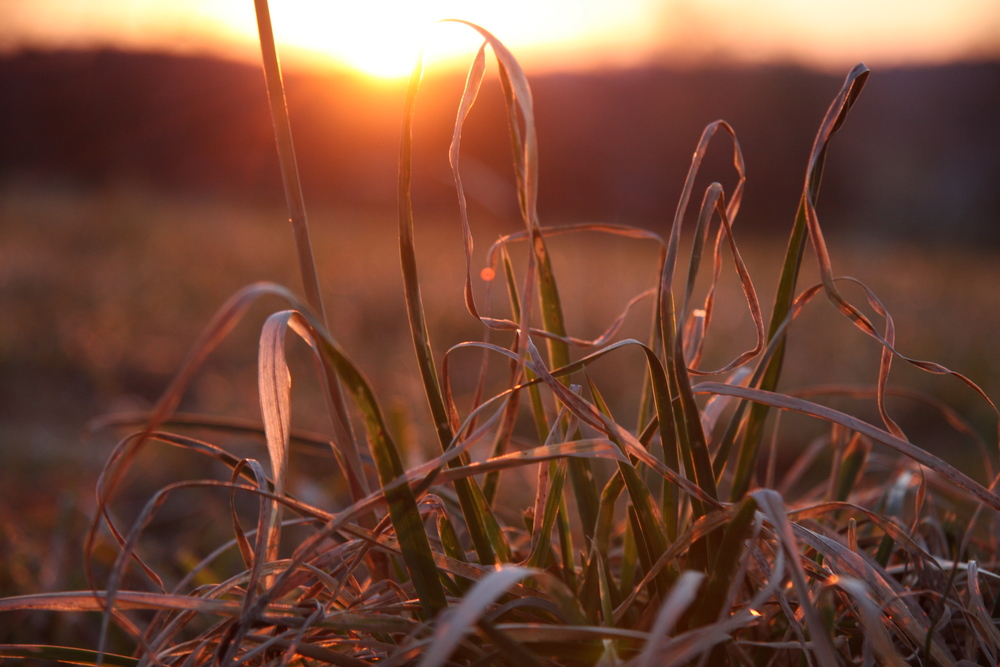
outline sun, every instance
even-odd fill
[[[280,47],[291,47],[297,56],[305,55],[314,60],[325,60],[375,78],[389,79],[408,76],[422,51],[426,62],[436,62],[474,53],[481,40],[468,27],[440,23],[441,19],[449,18],[456,8],[451,0],[365,0],[276,0],[269,3],[275,38]],[[248,1],[240,7],[216,0],[218,9],[226,15],[218,17],[229,27],[248,36],[257,34],[253,13],[247,11]]]
[[[467,26],[442,20],[451,18],[462,19],[485,27],[517,54],[522,65],[545,67],[554,63],[577,64],[601,60],[604,46],[635,38],[635,29],[628,29],[637,19],[636,13],[623,11],[605,0],[506,0],[502,4],[491,0],[269,0],[274,35],[282,55],[332,63],[375,78],[389,79],[408,76],[421,53],[427,65],[465,66],[483,41],[480,35]],[[249,0],[182,0],[198,4],[200,17],[212,19],[220,36],[247,47],[258,38],[253,3]],[[629,0],[642,3],[658,0]]]
[[[390,78],[405,76],[413,67],[420,50],[420,34],[434,18],[417,2],[309,2],[301,1],[272,3],[272,18],[276,39],[289,45],[323,55],[341,64],[373,77]]]

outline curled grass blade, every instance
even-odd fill
[[[478,26],[467,23],[487,40],[477,54],[471,67],[454,129],[449,157],[459,198],[460,214],[465,240],[466,262],[466,281],[465,292],[467,308],[474,316],[479,317],[472,294],[471,265],[472,240],[459,166],[460,143],[463,125],[481,85],[485,69],[485,44],[490,44],[497,59],[508,110],[508,118],[515,158],[515,172],[518,176],[518,188],[524,219],[532,245],[524,291],[525,298],[518,329],[522,333],[528,331],[531,312],[531,285],[537,272],[541,313],[545,331],[551,334],[546,340],[551,367],[565,367],[570,361],[569,348],[566,342],[568,336],[560,296],[551,261],[538,220],[535,205],[537,197],[537,151],[533,105],[527,78],[510,52],[489,32]],[[586,460],[574,459],[569,462],[572,485],[578,504],[592,514],[596,504],[596,488],[593,482],[593,473]],[[519,339],[519,346],[527,338],[523,335]]]

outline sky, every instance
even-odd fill
[[[482,25],[498,36],[529,70],[575,70],[662,62],[688,64],[711,60],[731,62],[791,62],[836,71],[860,61],[880,66],[1000,57],[1000,0],[614,0],[382,0],[270,0],[274,27],[285,65],[316,64],[349,68],[383,78],[406,75],[421,48],[430,63],[467,63],[480,41],[469,27],[436,22],[443,18],[462,18]],[[109,47],[222,55],[233,58],[259,59],[253,0],[0,0],[0,49]]]

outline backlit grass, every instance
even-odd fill
[[[265,7],[257,2],[269,88],[304,297],[275,282],[255,282],[236,291],[212,318],[151,410],[110,416],[97,427],[128,427],[102,471],[83,561],[90,589],[4,598],[0,612],[79,611],[102,615],[96,641],[85,646],[4,645],[0,655],[92,664],[274,664],[395,665],[928,664],[995,663],[1000,655],[996,558],[995,430],[981,436],[939,401],[900,389],[889,377],[904,365],[963,384],[996,426],[996,409],[978,385],[941,365],[906,356],[889,309],[863,282],[842,276],[824,238],[816,207],[824,160],[868,77],[863,65],[852,69],[820,123],[787,249],[760,291],[734,226],[746,180],[738,138],[728,123],[714,122],[694,145],[694,158],[669,235],[602,223],[548,228],[536,216],[538,150],[530,88],[514,56],[485,29],[469,25],[483,36],[458,111],[450,156],[460,208],[457,272],[442,281],[427,281],[419,219],[411,205],[411,119],[419,110],[420,67],[410,80],[401,139],[397,235],[402,295],[395,307],[371,302],[352,336],[385,387],[401,385],[421,403],[386,404],[354,351],[338,337],[338,309],[329,307],[307,224]],[[461,181],[461,130],[482,85],[502,85],[508,107],[511,147],[523,228],[475,244]],[[220,348],[254,319],[259,340],[255,377],[261,416],[191,414],[181,409]],[[814,369],[794,352],[800,321],[817,311],[833,315],[838,337],[875,350],[865,382],[802,388]],[[937,449],[911,441],[897,401],[911,401],[947,427],[934,432]],[[720,183],[702,184],[698,169],[707,150],[730,151],[734,171]],[[195,462],[185,475],[142,489],[139,474],[176,457]],[[463,304],[474,335],[448,346],[436,342],[439,328]],[[361,291],[378,282],[382,264],[352,266],[349,253],[329,271],[354,271]],[[598,269],[615,248],[629,248],[623,266]],[[298,404],[328,419],[298,428]],[[486,76],[487,52],[497,58],[497,81]],[[430,286],[452,292],[440,302],[429,298]],[[401,348],[415,352],[416,363],[397,361]],[[245,440],[264,444],[248,456]]]

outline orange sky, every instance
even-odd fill
[[[931,63],[949,60],[1000,56],[1000,2],[994,0],[551,0],[352,0],[271,0],[275,28],[287,64],[310,58],[382,75],[397,75],[407,72],[421,39],[434,60],[461,54],[464,63],[479,43],[468,28],[433,24],[436,19],[451,16],[480,23],[499,36],[530,69],[570,69],[660,61],[689,62],[709,58],[751,61],[781,60],[839,69],[860,61],[876,66],[908,62]],[[0,48],[105,46],[212,53],[257,58],[253,0],[0,0]]]

